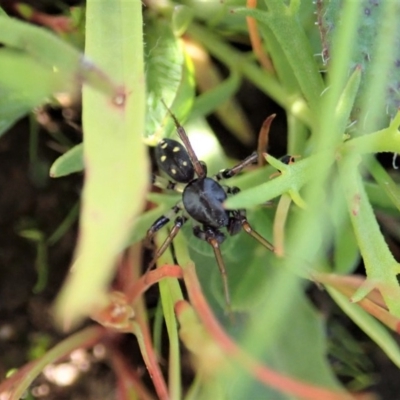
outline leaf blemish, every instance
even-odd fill
[[[117,92],[117,93],[113,98],[112,103],[119,108],[123,108],[125,106],[126,100],[126,95],[124,91],[124,90],[121,89],[121,90]]]
[[[355,216],[357,216],[359,212],[360,204],[361,197],[360,194],[356,194],[355,196],[354,194],[353,201],[352,214]]]

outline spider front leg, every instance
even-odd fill
[[[242,171],[243,169],[249,165],[253,164],[257,161],[258,157],[258,156],[257,152],[253,152],[253,153],[238,164],[232,168],[228,169],[224,169],[222,170],[213,177],[215,180],[219,181],[224,179],[228,179],[236,175]]]
[[[225,235],[216,228],[208,227],[205,226],[203,230],[197,225],[193,227],[193,234],[198,238],[207,242],[212,246],[217,263],[223,282],[224,292],[226,305],[229,313],[231,312],[231,302],[229,288],[228,279],[225,264],[221,254],[220,245],[225,239]]]

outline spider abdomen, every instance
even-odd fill
[[[226,200],[227,196],[224,189],[218,182],[211,178],[205,178],[192,180],[185,188],[183,192],[182,199],[185,210],[192,218],[204,225],[219,228],[228,226],[229,222],[229,216],[222,204]]]
[[[166,173],[170,177],[174,180],[181,183],[189,183],[194,177],[194,169],[189,156],[182,144],[175,140],[171,139],[162,139],[157,145],[155,149],[155,154],[157,163],[160,169]]]

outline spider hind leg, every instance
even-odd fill
[[[272,252],[275,252],[275,247],[266,239],[256,231],[254,230],[248,221],[246,217],[246,211],[242,209],[241,210],[237,210],[231,213],[235,214],[234,215],[233,218],[237,220],[241,225],[242,229],[248,234],[255,239],[266,248]],[[235,233],[230,233],[233,234]]]
[[[179,232],[184,223],[188,220],[188,217],[182,214],[183,215],[178,215],[175,219],[174,224],[169,234],[165,240],[157,250],[156,250],[152,260],[149,265],[146,272],[150,271],[155,265],[157,261],[167,249],[173,240]],[[146,239],[147,243],[151,242],[155,234],[169,222],[170,222],[173,216],[183,211],[180,202],[173,207],[166,214],[161,216],[155,221],[147,232]]]

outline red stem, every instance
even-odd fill
[[[181,267],[174,265],[165,265],[152,271],[148,272],[133,283],[130,288],[126,292],[128,304],[133,304],[149,287],[165,278],[175,278],[179,279],[183,278],[183,272]]]
[[[124,357],[115,346],[112,349],[110,356],[111,360],[117,379],[117,390],[118,394],[117,396],[118,400],[130,400],[132,397],[132,387],[141,400],[154,400],[154,398],[143,384],[141,379],[135,371],[127,363]]]

